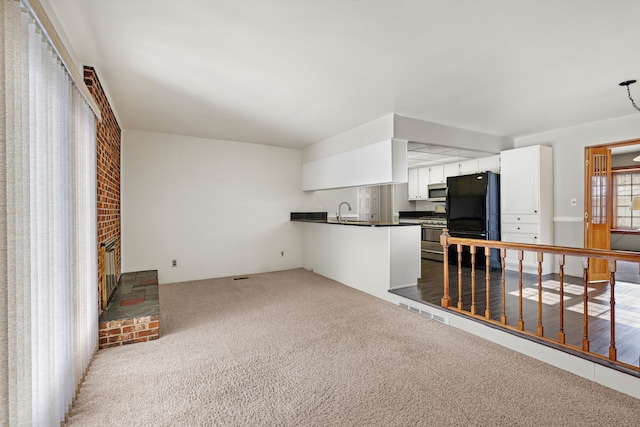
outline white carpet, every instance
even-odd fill
[[[99,351],[73,408],[68,426],[476,426],[637,426],[640,421],[640,401],[479,338],[415,314],[302,269],[248,276],[246,280],[219,279],[160,285],[161,336],[159,340]]]

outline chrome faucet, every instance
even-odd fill
[[[338,217],[338,222],[343,222],[342,217],[341,208],[342,210],[342,205],[346,204],[348,207],[349,211],[353,210],[348,202],[342,202],[339,204]]]

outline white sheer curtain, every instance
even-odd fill
[[[29,13],[18,0],[0,0],[0,224],[0,426],[59,425],[68,410],[97,344],[97,289],[95,117]]]

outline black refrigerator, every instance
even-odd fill
[[[458,237],[500,241],[500,189],[499,174],[487,171],[482,173],[451,177],[447,177],[447,198],[446,202],[447,226],[451,237]],[[484,248],[478,247],[476,251],[476,268],[485,268],[485,259]],[[492,248],[490,256],[490,268],[500,268],[499,250]],[[471,266],[471,258],[468,247],[463,247],[462,260],[465,266]],[[449,246],[449,259],[451,263],[457,264],[457,246]]]

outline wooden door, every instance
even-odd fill
[[[584,228],[585,248],[610,249],[610,235],[612,208],[611,175],[611,150],[604,147],[587,147],[585,153],[585,201]],[[598,281],[609,280],[607,260],[592,260],[589,265],[589,281]]]

